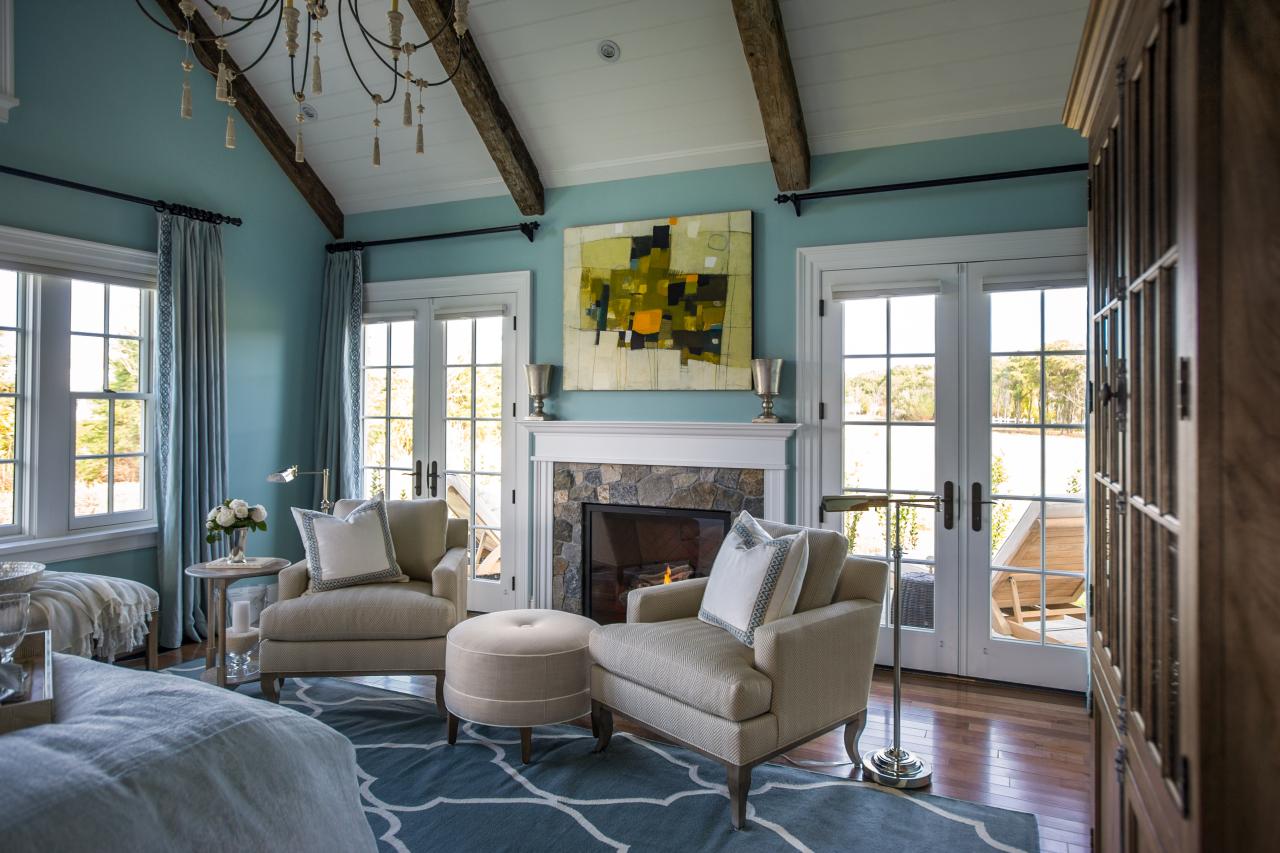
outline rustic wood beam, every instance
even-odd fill
[[[783,192],[807,189],[810,183],[810,155],[802,110],[778,0],[731,0],[737,25],[756,93],[778,188]]]
[[[344,216],[332,194],[307,162],[299,163],[294,160],[294,140],[276,119],[264,101],[228,53],[224,61],[236,75],[234,89],[237,110],[285,174],[289,178],[333,236],[338,239],[343,236]],[[213,42],[216,35],[198,11],[192,16],[192,27],[198,40],[193,46],[193,52],[200,64],[212,74],[217,74],[218,52]],[[185,29],[186,20],[180,9],[178,0],[156,0],[157,4],[176,29]]]
[[[451,27],[432,42],[438,57],[446,72],[458,67],[452,82],[463,105],[469,114],[520,211],[526,215],[544,214],[544,190],[537,168],[484,63],[470,33],[460,41],[453,36],[448,0],[409,0],[410,6],[427,34],[439,32],[447,24]],[[459,43],[462,54],[459,66]]]

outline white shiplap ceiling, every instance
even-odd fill
[[[548,187],[769,160],[763,128],[729,0],[472,0],[470,32]],[[1088,1],[1084,0],[781,0],[812,153],[822,153],[1058,123]],[[338,35],[337,5],[348,0],[330,0],[322,51],[324,95],[306,97],[321,116],[304,127],[307,158],[347,214],[506,193],[506,188],[451,84],[426,90],[426,154],[413,154],[413,130],[401,126],[399,102],[382,107],[381,168],[371,166],[372,103],[349,70]],[[291,133],[296,113],[282,33],[266,58],[247,76]],[[358,65],[374,91],[389,92],[390,77],[364,45],[348,16],[347,30]],[[231,40],[231,54],[242,64],[258,56],[268,34],[260,24]],[[386,0],[362,0],[357,4],[365,24],[385,38]],[[414,54],[413,71],[435,81],[445,76],[432,48]],[[608,65],[597,56],[597,43],[606,37],[621,45],[621,60]],[[405,2],[405,38],[426,38]],[[261,0],[235,0],[228,5],[236,15],[255,11]]]

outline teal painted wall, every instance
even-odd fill
[[[1086,222],[1086,181],[1080,174],[812,202],[797,220],[790,206],[773,203],[777,191],[770,165],[766,163],[548,190],[538,238],[531,245],[518,234],[469,238],[368,249],[365,256],[366,278],[371,281],[526,269],[534,271],[533,346],[537,362],[562,362],[562,246],[565,227],[745,208],[754,210],[755,264],[755,355],[795,359],[795,255],[799,247],[1080,226]],[[812,161],[812,189],[816,190],[1081,162],[1086,158],[1086,145],[1076,134],[1060,126],[820,156]],[[759,400],[749,392],[558,392],[547,406],[556,416],[572,419],[744,421],[759,411]],[[349,216],[346,239],[369,239],[506,224],[523,220],[510,198],[500,197]],[[794,417],[794,364],[787,364],[778,412],[789,420]]]
[[[238,149],[223,148],[226,106],[214,103],[212,77],[197,70],[192,76],[195,117],[189,122],[177,117],[182,78],[179,41],[148,23],[132,4],[79,0],[56,3],[21,2],[16,4],[16,85],[21,104],[0,127],[0,163],[240,216],[244,226],[223,228],[228,324],[229,483],[232,494],[268,506],[270,531],[252,534],[249,553],[299,557],[302,550],[288,507],[310,502],[312,482],[268,486],[265,475],[289,463],[310,461],[313,447],[314,364],[324,243],[330,236],[243,121],[237,120]],[[150,209],[0,175],[0,224],[153,251],[156,243],[156,216]],[[155,582],[155,553],[153,548],[64,563],[57,568],[99,572]],[[88,66],[67,57],[89,58]]]

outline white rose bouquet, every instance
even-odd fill
[[[206,542],[215,543],[223,535],[233,530],[245,528],[250,530],[267,531],[267,510],[261,505],[251,505],[241,499],[229,499],[209,511],[206,522]]]

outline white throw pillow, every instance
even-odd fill
[[[311,591],[324,591],[361,584],[408,580],[397,563],[385,505],[381,498],[376,498],[359,505],[344,518],[337,518],[325,513],[296,508],[291,508],[306,551]]]
[[[745,510],[734,522],[715,559],[699,613],[699,620],[721,627],[747,646],[753,646],[755,629],[761,625],[793,614],[807,567],[808,559],[807,531],[773,539]]]

